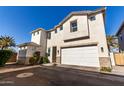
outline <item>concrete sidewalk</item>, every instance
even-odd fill
[[[112,67],[113,69],[111,73],[112,73],[112,74],[124,76],[124,66],[114,66]]]
[[[59,67],[70,68],[75,69],[84,70],[85,71],[86,70],[87,71],[100,72],[100,69],[95,67],[91,67],[81,66],[69,65],[58,64],[57,66]]]
[[[94,72],[98,72],[104,74],[116,75],[120,76],[124,76],[124,66],[116,66],[112,67],[112,72],[101,72],[99,68],[93,67],[77,66],[71,65],[64,65],[60,64],[56,66],[60,67],[69,68],[81,70]]]
[[[0,75],[2,73],[6,73],[11,72],[24,70],[33,68],[42,67],[40,65],[28,66],[21,66],[17,65],[16,67],[14,66],[2,67],[0,67]]]

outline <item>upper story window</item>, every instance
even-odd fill
[[[34,31],[33,36],[35,36],[35,32]]]
[[[55,33],[57,33],[57,29],[55,29]]]
[[[39,34],[39,31],[36,33]]]
[[[50,39],[51,39],[51,33],[50,31],[47,35],[47,38]]]
[[[63,30],[63,26],[64,25],[60,26],[60,31]]]
[[[90,19],[92,21],[96,20],[96,17],[95,16],[91,16]]]
[[[77,20],[70,22],[70,32],[74,32],[77,31],[78,27],[77,29]]]

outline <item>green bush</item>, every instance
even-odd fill
[[[100,71],[111,72],[113,70],[109,67],[102,67],[100,70]]]
[[[40,57],[40,59],[39,64],[43,64],[43,57]]]
[[[33,65],[37,63],[37,58],[35,57],[30,57],[29,62],[30,65]]]
[[[4,66],[7,61],[9,60],[13,53],[11,50],[0,50],[0,66]]]
[[[40,52],[36,51],[38,52],[36,52],[32,55],[34,56],[29,59],[29,64],[32,65],[38,64],[38,62],[40,59]]]
[[[40,60],[39,64],[43,64],[50,63],[49,59],[46,57],[40,57]]]
[[[47,57],[40,57],[40,52],[38,51],[36,52],[32,55],[34,56],[29,59],[29,63],[30,65],[41,64],[49,63],[49,61]]]
[[[40,53],[41,52],[37,51],[33,54],[33,57],[40,57]]]
[[[43,57],[43,64],[50,63],[49,59],[47,57]]]

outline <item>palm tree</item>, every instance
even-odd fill
[[[111,51],[111,47],[116,48],[120,47],[118,45],[117,38],[114,36],[109,36],[111,35],[107,36],[107,42],[109,50],[110,51]]]
[[[7,36],[1,36],[0,39],[0,48],[3,49],[1,50],[6,49],[13,46],[13,48],[16,44],[15,43],[15,39],[14,41],[13,37]]]

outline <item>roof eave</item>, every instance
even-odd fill
[[[28,46],[41,46],[33,42],[26,42],[28,43],[24,43],[17,45],[19,47]],[[36,44],[37,45],[35,45],[35,44]]]
[[[116,34],[114,35],[118,36],[120,34],[121,30],[124,25],[124,21],[123,21]]]
[[[78,13],[72,12],[66,17],[57,25],[52,29],[49,31],[52,31],[56,29],[58,27],[59,27],[65,23],[63,22],[65,22],[71,17],[75,15],[89,15],[102,12],[105,13],[106,9],[106,7],[104,7],[99,9],[98,9],[94,11],[89,11],[89,14],[88,12],[86,13],[79,13],[81,12]]]
[[[34,30],[29,33],[32,33],[40,31],[46,31],[46,30],[42,28],[38,28]]]

